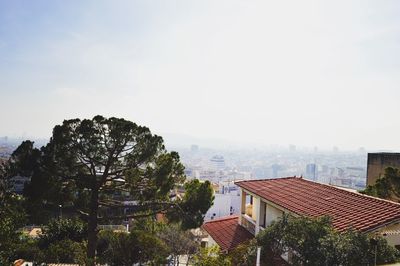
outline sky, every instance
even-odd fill
[[[48,138],[54,126],[72,118],[91,118],[95,115],[122,117],[148,127],[157,134],[194,137],[200,139],[215,139],[235,143],[272,144],[328,147],[400,150],[400,1],[381,1],[238,1],[234,0],[128,1],[118,0],[114,1],[0,0],[0,136]]]

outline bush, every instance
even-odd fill
[[[76,242],[81,242],[87,239],[87,229],[86,225],[81,220],[77,219],[55,219],[50,221],[46,228],[44,229],[40,238],[40,244],[41,248],[46,248],[53,243],[67,239]]]
[[[58,263],[80,263],[82,257],[84,257],[85,250],[85,246],[81,243],[75,242],[69,239],[64,239],[53,243],[51,243],[48,248],[44,251],[45,257],[45,262]]]
[[[39,248],[38,241],[39,240],[28,237],[22,237],[19,242],[15,249],[14,256],[14,260],[19,259],[23,259],[27,261],[41,262],[44,261],[44,255],[43,251]]]
[[[150,233],[142,231],[133,231],[130,233],[109,231],[105,230],[100,232],[97,248],[97,252],[99,256],[99,263],[106,263],[112,265],[125,265],[130,266],[136,263],[143,263],[152,262],[158,265],[165,263],[168,256],[168,248],[162,240]]]
[[[233,265],[231,261],[226,255],[222,254],[217,246],[212,246],[214,247],[205,248],[201,248],[198,253],[194,256],[194,265],[197,266],[228,266]]]

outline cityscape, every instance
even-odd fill
[[[190,179],[208,180],[213,183],[215,194],[214,206],[205,214],[205,221],[233,214],[238,214],[240,210],[240,194],[236,181],[260,179],[269,179],[295,176],[316,182],[359,191],[364,190],[367,185],[367,151],[363,148],[353,151],[340,151],[336,146],[329,150],[320,150],[316,147],[311,148],[297,148],[296,145],[291,144],[286,147],[267,147],[263,149],[221,149],[203,148],[199,145],[193,144],[186,148],[170,148],[179,152],[181,160],[185,167],[185,175]],[[10,157],[22,139],[8,139],[8,137],[2,137],[0,143],[0,157],[4,160]],[[21,177],[17,180],[18,186],[14,183],[16,192],[23,193],[23,182],[27,182],[26,178]],[[43,140],[38,140],[38,144],[46,142]]]
[[[392,0],[381,1],[343,0],[336,1],[210,0],[122,0],[116,1],[0,0],[0,95],[2,111],[0,118],[0,266],[361,266],[400,266],[400,105],[400,1]]]

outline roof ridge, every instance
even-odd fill
[[[276,180],[285,179],[303,179],[302,176],[290,176],[288,177],[282,177],[270,178],[258,179],[242,180],[233,182],[236,184],[237,183],[247,182],[262,181]]]

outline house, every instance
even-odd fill
[[[322,184],[297,177],[288,177],[286,178],[241,181],[234,183],[240,187],[241,203],[241,215],[222,218],[207,222],[203,225],[203,229],[208,233],[209,245],[217,244],[223,250],[228,252],[244,241],[248,240],[251,234],[252,237],[278,219],[285,213],[295,216],[317,217],[327,215],[332,218],[333,227],[340,232],[350,228],[366,233],[379,234],[387,239],[389,245],[400,246],[400,204],[384,200],[328,185]]]

